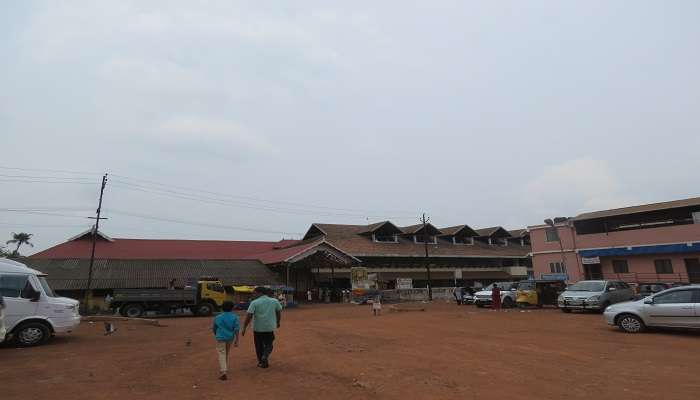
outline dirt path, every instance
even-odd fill
[[[318,305],[285,312],[282,329],[278,333],[270,370],[257,369],[251,336],[243,338],[240,348],[233,350],[231,381],[217,381],[217,362],[208,318],[175,318],[163,320],[167,328],[118,322],[118,333],[104,337],[102,323],[85,324],[74,334],[59,336],[47,346],[28,349],[0,348],[0,399],[9,400],[30,398],[47,399],[93,400],[239,398],[274,399],[478,399],[488,395],[505,396],[515,399],[697,399],[700,392],[700,333],[668,332],[627,335],[605,325],[600,314],[564,314],[554,310],[498,313],[446,304],[433,304],[424,312],[389,313],[374,319],[368,307],[345,305]]]

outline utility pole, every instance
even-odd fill
[[[88,276],[87,285],[84,300],[84,309],[86,314],[90,312],[89,306],[89,302],[91,298],[91,291],[93,271],[94,262],[96,246],[97,235],[99,231],[99,221],[106,218],[101,218],[101,210],[104,191],[107,181],[108,174],[105,173],[102,178],[98,207],[96,211],[96,217],[87,217],[91,219],[95,219],[95,224],[93,225],[91,257],[90,258]]]
[[[428,248],[428,243],[427,224],[429,220],[426,216],[424,212],[421,219],[423,226],[423,232],[424,238],[423,236],[425,255],[425,259],[427,275],[428,295],[429,300],[431,301],[433,300],[432,291],[432,285],[431,276],[429,255]]]

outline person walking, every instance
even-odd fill
[[[307,292],[307,300],[310,304],[313,300],[312,293],[311,289],[308,289]]]
[[[455,298],[457,305],[461,305],[462,304],[463,294],[463,288],[461,287],[455,287],[453,291],[453,295]]]
[[[232,312],[234,307],[233,301],[224,301],[222,305],[223,312],[214,318],[212,330],[216,340],[216,346],[220,370],[219,380],[227,380],[228,362],[231,345],[238,347],[240,325],[238,316]]]
[[[500,289],[497,284],[494,283],[492,290],[492,310],[497,311],[501,310],[501,293]]]
[[[276,329],[280,328],[282,306],[277,300],[268,296],[265,288],[261,287],[256,287],[253,294],[254,299],[247,310],[247,314],[242,331],[244,337],[248,327],[252,320],[253,324],[254,343],[258,362],[258,368],[269,368],[269,358],[273,350],[273,344],[275,337],[274,333]]]

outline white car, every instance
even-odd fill
[[[6,306],[3,312],[4,327],[6,332],[0,335],[0,343],[11,336],[19,346],[33,346],[45,343],[55,333],[72,332],[79,324],[81,319],[78,309],[80,304],[77,300],[56,296],[47,282],[44,274],[12,260],[0,259],[0,293]]]
[[[474,294],[474,304],[478,307],[490,306],[492,302],[492,290],[495,284],[500,288],[501,305],[504,309],[516,306],[516,291],[518,286],[518,282],[496,282],[479,291]]]
[[[605,309],[604,316],[608,325],[616,325],[626,332],[633,333],[642,332],[648,327],[687,328],[700,328],[700,285],[691,285],[672,288],[637,301],[614,304]]]

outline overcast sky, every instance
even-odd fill
[[[88,227],[96,205],[101,173],[113,173],[105,191],[103,232],[116,237],[274,240],[304,232],[312,222],[360,224],[390,218],[398,225],[417,224],[419,214],[426,211],[437,226],[468,224],[474,228],[501,225],[511,229],[540,223],[546,217],[700,195],[700,74],[700,1],[426,1],[414,6],[405,1],[203,2],[170,1],[7,1],[0,15],[0,192],[0,237],[4,242],[14,230],[34,233],[35,251],[56,244]]]

